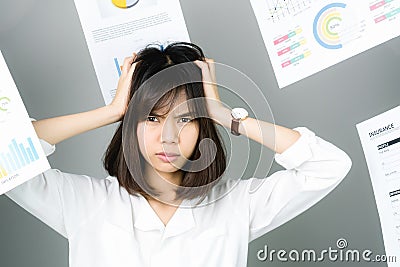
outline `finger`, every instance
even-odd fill
[[[201,61],[202,60],[197,60],[195,61],[194,61],[196,65],[198,65],[202,71],[202,75],[206,77],[210,77],[210,70],[208,66],[207,62]]]
[[[204,61],[197,60],[193,62],[197,65],[197,66],[203,70],[205,66],[205,65]]]
[[[129,70],[128,75],[130,77],[134,76],[133,75],[133,73],[137,64],[137,62],[136,62],[132,64]]]
[[[213,97],[214,98],[218,100],[220,99],[218,89],[216,82],[215,64],[215,61],[212,59],[207,58],[205,59],[208,66],[210,78],[210,82],[213,89],[212,91]]]
[[[213,82],[216,82],[215,64],[215,61],[212,59],[206,59],[206,61],[208,64],[210,71],[211,77]]]
[[[134,60],[134,57],[132,56],[130,57],[126,57],[124,60],[124,62],[122,68],[122,73],[126,75],[129,71],[130,70],[130,66],[131,66]]]

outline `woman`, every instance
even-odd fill
[[[152,47],[146,48],[139,53],[125,59],[115,98],[112,104],[87,112],[32,122],[48,156],[54,151],[54,144],[83,132],[122,120],[106,152],[104,164],[110,176],[104,179],[66,173],[51,169],[8,192],[7,196],[69,240],[69,266],[119,266],[246,266],[248,243],[293,218],[316,203],[337,186],[350,170],[351,160],[343,151],[317,136],[305,127],[290,129],[236,114],[231,115],[231,111],[220,102],[217,90],[209,81],[216,81],[213,60],[206,60],[200,48],[189,43],[174,43],[162,50]],[[272,174],[254,191],[253,186],[261,179],[240,180],[233,186],[233,179],[218,184],[226,166],[222,143],[215,127],[215,123],[225,126],[236,135],[242,134],[276,151],[275,160],[286,169]],[[200,77],[204,83],[190,83],[182,85],[187,74]],[[213,140],[214,146],[201,146],[202,139]],[[178,67],[171,80],[168,72],[174,67]],[[160,73],[168,73],[160,78],[152,79]],[[216,201],[216,196],[225,195]]]

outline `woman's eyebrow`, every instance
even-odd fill
[[[183,117],[189,116],[193,116],[193,113],[191,112],[186,112],[184,113],[175,115],[174,118]]]
[[[162,115],[157,113],[153,111],[151,112],[150,112],[149,116],[154,116],[164,118],[166,117],[166,114],[164,114]]]
[[[173,117],[176,118],[184,117],[188,116],[193,117],[194,115],[194,113],[189,111],[190,112],[180,113],[182,114],[177,114]],[[164,114],[162,115],[157,113],[153,111],[151,112],[150,112],[149,116],[154,116],[162,118],[166,118],[168,114]]]

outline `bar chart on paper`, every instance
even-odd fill
[[[40,143],[18,91],[4,59],[0,52],[0,195],[27,181],[50,168],[49,164]]]
[[[0,179],[4,178],[12,174],[26,166],[38,160],[39,156],[30,136],[24,140],[26,142],[18,143],[15,138],[7,145],[8,150],[4,151],[0,151]]]
[[[369,6],[369,10],[370,10],[374,18],[374,22],[377,24],[380,23],[388,22],[395,19],[400,16],[400,1],[396,0],[375,0],[370,2]]]

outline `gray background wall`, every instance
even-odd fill
[[[366,164],[355,126],[359,122],[397,106],[400,98],[400,78],[398,64],[400,57],[400,39],[396,38],[281,90],[278,87],[249,1],[207,0],[198,1],[186,0],[181,3],[192,42],[199,44],[209,57],[243,71],[261,88],[268,99],[277,124],[289,127],[306,126],[347,152],[353,160],[353,167],[345,180],[329,195],[309,210],[284,225],[249,244],[248,266],[291,266],[295,263],[259,262],[255,253],[266,245],[274,249],[320,249],[334,247],[337,238],[346,238],[351,249],[371,249],[375,254],[385,254],[376,205]],[[30,116],[39,119],[84,111],[102,106],[103,101],[73,0],[30,0],[4,1],[0,1],[0,45]],[[9,267],[28,266],[32,267],[67,266],[68,256],[68,244],[66,240],[3,195],[0,199],[0,266]],[[116,126],[112,125],[64,141],[57,146],[57,152],[48,159],[52,166],[66,172],[86,174],[101,177],[106,175],[101,166],[101,158]],[[369,265],[365,263],[327,262],[317,266],[348,266]],[[271,173],[281,168],[274,163]],[[385,266],[385,264],[372,263],[368,266]],[[311,263],[296,263],[299,266],[307,266]]]

